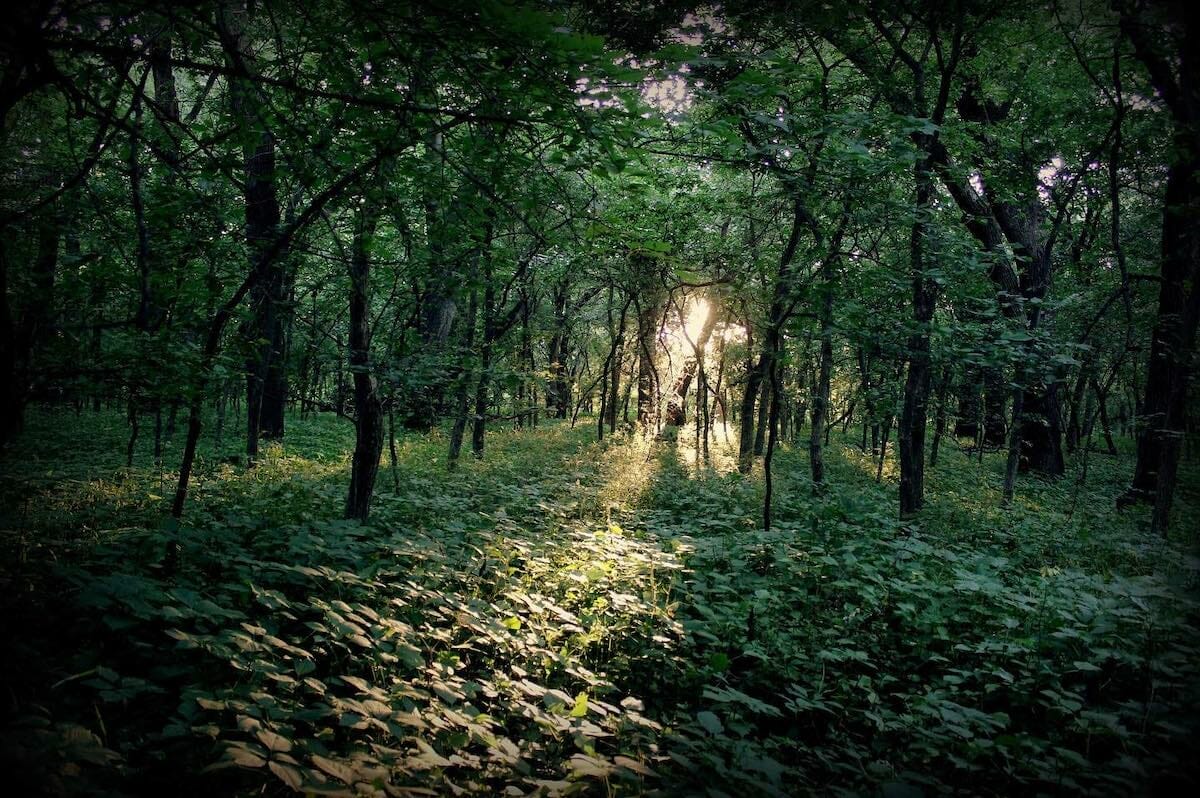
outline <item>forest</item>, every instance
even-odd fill
[[[1184,795],[1200,786],[1200,413],[1196,344],[1200,298],[1200,24],[1183,0],[438,0],[25,0],[0,20],[0,756],[11,796],[687,796]]]

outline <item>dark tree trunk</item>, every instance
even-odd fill
[[[610,434],[615,433],[616,429],[620,391],[620,378],[622,367],[626,315],[632,299],[628,299],[623,306],[619,321],[616,327],[612,329],[610,317],[610,327],[613,336],[609,356],[610,361],[609,374],[609,397],[607,401],[607,418]]]
[[[645,293],[634,301],[638,303],[637,332],[637,422],[642,433],[649,434],[655,424],[656,397],[658,384],[658,375],[654,360],[657,352],[661,304],[657,299],[657,293]]]
[[[749,474],[753,466],[755,426],[755,407],[768,366],[768,358],[764,353],[755,365],[748,366],[745,387],[742,398],[739,416],[739,471],[744,474]]]
[[[963,437],[976,438],[978,431],[978,420],[982,400],[980,380],[982,375],[975,369],[968,369],[963,381],[957,388],[957,409],[954,430],[955,437]]]
[[[1082,437],[1083,429],[1082,424],[1085,417],[1085,399],[1091,376],[1091,357],[1087,356],[1081,364],[1071,395],[1071,403],[1065,439],[1065,445],[1068,452],[1074,452],[1078,447]]]
[[[451,470],[457,467],[466,428],[470,406],[471,369],[465,362],[460,372],[455,392],[455,414],[449,442],[448,466]],[[478,294],[476,289],[472,288],[469,297],[466,324],[464,352],[469,354],[474,348],[478,308]]]
[[[383,443],[383,428],[382,407],[370,361],[370,241],[374,234],[375,220],[369,210],[359,211],[349,267],[351,286],[349,308],[349,366],[353,376],[355,408],[356,441],[352,461],[349,487],[344,517],[364,522],[368,520],[370,505],[378,472]]]
[[[486,423],[494,343],[501,333],[496,317],[496,301],[491,246],[493,230],[490,220],[485,229],[478,258],[483,262],[484,293],[483,316],[483,332],[480,356],[480,367],[474,399],[474,414],[472,428],[472,453],[477,458],[482,458],[485,451]]]
[[[450,197],[445,182],[446,153],[444,136],[439,132],[431,132],[424,138],[427,178],[422,181],[421,194],[430,262],[428,276],[419,295],[419,313],[418,332],[422,348],[417,357],[427,378],[409,397],[406,424],[410,429],[428,431],[445,411],[446,397],[452,382],[447,348],[458,311],[461,276],[456,274],[451,214],[462,207],[465,197]],[[431,104],[438,103],[436,87],[423,69],[417,69],[412,88],[414,95]],[[454,385],[455,399],[457,403],[457,385]]]
[[[394,410],[393,412],[394,396],[389,398],[388,405],[388,441],[390,460],[390,466],[393,491],[399,492],[398,456],[396,444]]]
[[[1108,393],[1094,380],[1092,380],[1092,386],[1096,394],[1097,404],[1097,410],[1108,453],[1115,456],[1118,452],[1113,438],[1112,431],[1107,411],[1107,401]]]
[[[947,423],[947,410],[948,394],[951,377],[951,369],[948,365],[943,368],[943,372],[936,391],[936,411],[934,436],[931,446],[929,462],[930,467],[936,466],[941,442],[944,435]]]
[[[772,383],[770,376],[771,365],[768,357],[765,378],[761,383],[758,401],[757,422],[755,429],[753,448],[753,454],[757,457],[763,455],[769,418]]]
[[[773,482],[773,457],[777,441],[780,404],[782,359],[784,351],[784,326],[793,310],[789,300],[793,293],[794,272],[792,266],[796,253],[802,228],[809,227],[820,237],[815,221],[799,196],[792,196],[793,212],[790,233],[781,255],[770,308],[769,322],[763,355],[765,359],[766,377],[770,385],[770,402],[766,420],[769,431],[764,457],[764,481],[763,528],[769,530],[772,524]],[[827,264],[834,255],[826,259]]]
[[[275,143],[273,133],[265,126],[254,80],[255,73],[251,45],[245,32],[247,9],[243,7],[227,8],[219,15],[221,37],[227,60],[239,74],[247,76],[232,80],[229,93],[231,109],[243,143],[244,199],[244,230],[252,278],[250,289],[251,320],[247,329],[251,342],[246,364],[247,464],[253,465],[258,455],[259,438],[281,439],[283,435],[283,404],[286,398],[286,381],[280,373],[283,368],[284,327],[281,306],[285,300],[283,252],[276,252],[269,258],[263,256],[278,238],[281,215],[277,197]]]
[[[135,402],[131,400],[128,404],[127,411],[127,422],[130,432],[126,447],[126,468],[133,468],[134,456],[139,435],[140,429],[138,408]]]
[[[1198,121],[1176,118],[1175,159],[1168,170],[1162,220],[1161,257],[1161,277],[1157,315],[1152,334],[1143,399],[1137,411],[1137,455],[1132,483],[1121,502],[1142,501],[1155,503],[1154,521],[1159,530],[1165,531],[1177,470],[1177,461],[1186,416],[1188,387],[1200,308],[1200,231],[1196,222],[1200,203],[1200,137],[1185,128],[1185,121],[1195,125]],[[1193,75],[1192,94],[1200,93],[1200,75]],[[1189,55],[1185,57],[1193,73],[1200,71],[1195,59]],[[1200,108],[1200,98],[1192,97],[1193,107]]]
[[[1024,413],[1024,405],[1030,396],[1030,392],[1026,390],[1016,389],[1013,394],[1012,419],[1010,427],[1008,449],[1002,493],[1002,506],[1007,507],[1011,505],[1015,492],[1015,485],[1021,459],[1024,437],[1021,432],[1022,426],[1025,422]]]
[[[530,304],[529,288],[527,284],[523,284],[521,290],[521,327],[519,359],[519,363],[522,368],[528,368],[528,374],[521,375],[517,395],[518,409],[516,422],[519,429],[530,423],[531,387],[533,364],[532,332],[530,328],[531,309]]]
[[[1061,443],[1062,437],[1060,414],[1056,384],[1044,385],[1035,385],[1025,389],[1020,416],[1021,420],[1020,438],[1021,442],[1020,470],[1050,475],[1060,475],[1064,473],[1065,467]]]
[[[927,246],[929,231],[927,217],[931,210],[933,190],[928,154],[928,137],[924,134],[914,134],[918,144],[918,158],[915,168],[915,206],[917,217],[912,227],[910,249],[912,276],[912,303],[915,328],[908,340],[908,367],[904,390],[904,399],[898,432],[900,477],[899,495],[900,517],[907,520],[921,510],[924,500],[925,441],[931,377],[929,326],[933,319],[937,286],[926,274],[931,256]]]
[[[969,184],[953,177],[948,169],[949,155],[939,141],[930,152],[932,161],[941,171],[944,184],[966,218],[966,226],[994,260],[989,276],[998,289],[998,301],[1003,314],[1012,319],[1022,314],[1014,297],[1023,297],[1026,327],[1031,331],[1036,328],[1042,300],[1049,289],[1055,229],[1045,239],[1041,230],[1043,209],[1033,180],[1019,201],[998,201],[987,191],[982,198]],[[1058,411],[1057,386],[1033,384],[1027,388],[1021,416],[1024,420],[1020,432],[1023,437],[1021,452],[1022,469],[1035,470],[1050,476],[1060,476],[1063,472],[1061,422],[1045,414]],[[1003,402],[1006,391],[1001,387],[1002,376],[994,372],[987,375],[986,403],[982,443],[996,444],[1003,441]],[[1009,109],[978,97],[975,83],[958,100],[960,117],[985,126],[1005,118]],[[1005,251],[1006,241],[1020,269],[1019,274]],[[995,147],[985,133],[984,141],[990,149]]]
[[[548,346],[549,361],[548,366],[549,379],[546,392],[546,402],[547,410],[552,413],[554,418],[566,419],[571,401],[570,383],[567,377],[567,362],[569,355],[569,314],[570,284],[567,279],[562,279],[555,284],[553,291],[553,307],[554,327]]]
[[[834,312],[835,270],[840,258],[842,240],[848,219],[848,212],[843,217],[832,240],[831,248],[822,261],[820,271],[821,302],[819,311],[820,335],[819,360],[815,389],[813,394],[810,424],[809,454],[811,475],[815,487],[823,486],[825,478],[822,436],[826,434],[830,405],[830,387],[833,364],[833,352],[832,343]],[[853,415],[853,402],[848,417]]]
[[[769,397],[769,408],[767,414],[768,439],[764,456],[764,483],[763,530],[770,530],[773,522],[773,458],[777,443],[780,402],[780,362],[782,358],[782,336],[780,328],[785,320],[781,313],[771,324],[767,337],[767,350],[770,354],[768,367]]]
[[[39,340],[53,317],[52,312],[61,233],[58,207],[53,203],[41,210],[35,218],[33,235],[36,243],[32,265],[32,278],[28,291],[15,304],[10,293],[8,257],[11,243],[6,236],[11,226],[0,231],[0,273],[0,383],[0,446],[10,442],[23,428],[25,411],[34,375],[34,359]]]
[[[1008,425],[1005,415],[1008,397],[1011,392],[1002,369],[988,367],[983,372],[984,387],[982,412],[983,418],[983,432],[982,436],[984,445],[1000,447],[1005,444]],[[1058,444],[1048,444],[1056,448]]]

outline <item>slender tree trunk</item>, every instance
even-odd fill
[[[767,417],[768,439],[764,457],[764,480],[765,490],[763,510],[764,529],[770,529],[772,521],[773,483],[772,465],[778,434],[778,423],[780,404],[782,359],[784,347],[784,335],[783,328],[791,313],[789,298],[793,290],[794,273],[792,268],[802,228],[809,222],[815,231],[817,227],[799,195],[793,197],[793,214],[790,234],[782,252],[770,309],[768,330],[763,355],[766,360],[767,378],[770,384],[770,404]]]
[[[398,462],[398,457],[395,433],[395,423],[393,407],[394,401],[394,395],[388,403],[388,441],[390,460],[390,468],[394,493],[399,491]]]
[[[479,255],[484,267],[483,332],[480,356],[480,367],[474,400],[474,413],[472,429],[472,453],[477,459],[483,457],[485,450],[486,423],[494,341],[498,336],[495,302],[496,303],[491,251],[492,228],[490,222],[486,227],[482,243],[482,251]]]
[[[934,437],[931,446],[929,463],[930,467],[936,466],[941,442],[947,425],[947,410],[948,394],[951,376],[951,369],[948,365],[943,368],[942,376],[936,391],[936,402],[937,402]]]
[[[1024,422],[1023,415],[1024,402],[1029,395],[1029,391],[1022,389],[1016,389],[1013,393],[1012,418],[1009,430],[1008,450],[1002,496],[1002,507],[1009,507],[1013,500],[1015,492],[1015,485],[1021,457],[1022,442],[1021,427]]]
[[[138,409],[136,404],[131,400],[128,405],[127,420],[130,432],[126,448],[126,468],[133,468],[135,450],[140,430]]]
[[[283,402],[277,370],[282,368],[283,327],[280,306],[283,302],[284,270],[280,251],[270,258],[262,256],[278,237],[281,218],[276,187],[275,138],[264,124],[255,84],[252,48],[246,32],[248,10],[245,5],[224,8],[219,15],[219,29],[227,61],[238,73],[248,76],[232,80],[229,93],[231,110],[243,142],[243,188],[245,236],[252,278],[250,289],[252,317],[248,329],[253,343],[246,364],[247,464],[252,466],[257,458],[260,437],[277,440],[283,436]]]
[[[885,462],[887,446],[890,438],[890,434],[893,424],[893,414],[887,413],[881,425],[881,430],[879,448],[879,457],[877,466],[876,483],[881,483],[883,470]]]
[[[215,448],[219,455],[224,446],[224,432],[227,408],[226,386],[222,383],[217,390],[216,413]]]
[[[1101,387],[1093,379],[1092,384],[1096,394],[1098,414],[1109,455],[1117,455],[1118,451],[1114,441],[1107,411],[1107,392],[1101,390]]]
[[[59,210],[53,202],[42,210],[34,220],[36,248],[32,265],[32,281],[27,295],[15,308],[10,304],[9,265],[8,260],[10,227],[0,228],[0,446],[7,444],[23,429],[25,410],[33,378],[35,351],[45,328],[52,319],[55,280],[58,263],[60,235]]]
[[[770,354],[768,376],[771,388],[767,418],[768,440],[764,455],[764,485],[763,530],[771,530],[773,518],[773,459],[777,441],[780,404],[780,363],[782,356],[782,336],[779,328],[785,319],[781,318],[774,319],[767,337],[767,350]]]
[[[609,324],[611,342],[608,358],[609,368],[608,398],[606,409],[610,434],[615,434],[619,401],[620,376],[622,368],[623,350],[627,313],[632,301],[631,297],[626,299],[621,309],[619,320],[614,327],[610,311]]]
[[[155,467],[161,467],[162,463],[163,422],[161,400],[156,400],[154,406],[154,426],[153,457]]]
[[[739,471],[745,475],[751,472],[754,457],[755,411],[756,403],[768,366],[767,356],[763,353],[755,365],[748,367],[745,388],[743,393],[739,419],[740,428],[739,441]]]
[[[821,289],[822,293],[819,317],[821,326],[820,339],[820,350],[817,382],[813,396],[810,423],[809,457],[812,480],[815,488],[819,489],[824,483],[825,477],[822,438],[827,420],[830,395],[830,386],[833,362],[832,338],[833,316],[833,265],[831,258],[826,258],[821,270]]]
[[[927,276],[928,215],[931,211],[933,188],[924,134],[916,134],[918,139],[918,158],[915,168],[915,207],[917,216],[911,232],[912,301],[915,329],[908,339],[908,368],[904,391],[904,402],[898,431],[900,476],[900,518],[912,518],[924,505],[924,488],[925,440],[931,376],[929,327],[933,319],[937,285]]]
[[[642,435],[649,435],[655,423],[656,401],[658,380],[657,369],[654,362],[658,347],[659,322],[661,313],[661,303],[658,296],[659,292],[655,290],[642,294],[634,299],[638,309],[637,356],[637,421]]]
[[[1091,375],[1091,355],[1085,357],[1082,363],[1071,394],[1071,405],[1065,440],[1067,452],[1073,452],[1078,448],[1082,435],[1082,417],[1084,412],[1085,398]]]
[[[766,438],[766,432],[769,420],[772,383],[770,376],[770,363],[768,359],[766,378],[762,380],[757,410],[757,423],[755,429],[753,452],[755,456],[763,456]]]
[[[373,209],[361,209],[358,214],[350,265],[349,367],[353,377],[354,391],[356,439],[345,511],[345,518],[367,522],[380,462],[383,443],[382,407],[370,361],[370,246],[376,223]]]
[[[548,353],[550,361],[548,365],[549,378],[546,394],[546,408],[556,418],[566,418],[570,401],[570,384],[567,378],[567,369],[566,365],[570,349],[569,345],[568,316],[570,301],[570,282],[564,277],[553,286],[553,309],[554,327],[548,346]]]
[[[471,375],[471,368],[465,363],[458,378],[455,396],[455,414],[449,444],[448,466],[451,470],[457,467],[468,419],[470,395]],[[472,287],[469,298],[466,325],[466,338],[465,351],[468,357],[474,348],[478,307],[478,291]]]

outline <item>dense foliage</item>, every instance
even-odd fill
[[[62,428],[59,416],[38,414],[31,439],[82,449],[88,468],[37,459],[5,488],[6,507],[29,495],[6,601],[7,630],[18,644],[5,662],[5,682],[28,700],[5,728],[5,748],[36,763],[18,783],[59,793],[249,792],[265,779],[312,793],[375,790],[602,792],[737,795],[954,789],[995,794],[1041,791],[1122,794],[1187,784],[1195,745],[1197,560],[1108,509],[1128,460],[1094,461],[1088,479],[1040,483],[1008,511],[999,510],[1003,457],[987,454],[981,467],[954,446],[936,468],[937,490],[919,528],[902,525],[885,508],[893,477],[876,486],[871,462],[838,433],[829,464],[838,488],[814,501],[793,477],[784,477],[776,526],[757,528],[761,485],[726,471],[695,468],[688,448],[616,438],[599,445],[561,424],[497,435],[495,456],[450,475],[431,473],[445,439],[413,434],[400,441],[396,486],[382,489],[371,526],[328,518],[343,489],[351,429],[331,418],[294,424],[295,441],[248,473],[216,462],[204,475],[181,573],[168,579],[155,565],[168,536],[155,526],[162,479],[146,446],[134,471],[120,468],[121,428],[110,414]],[[791,452],[781,458],[781,473],[804,474]],[[721,443],[715,452],[731,465],[735,455]]]
[[[0,743],[24,794],[884,794],[1175,794],[1197,784],[1197,514],[1200,496],[1194,356],[1200,313],[1200,74],[1194,20],[1169,1],[776,3],[422,2],[235,0],[186,4],[60,0],[15,9],[0,35],[0,516],[6,687]]]

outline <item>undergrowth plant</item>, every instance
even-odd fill
[[[786,479],[775,527],[765,532],[755,524],[762,484],[697,464],[674,444],[617,437],[600,444],[561,424],[498,437],[493,457],[438,474],[438,436],[402,437],[393,489],[380,492],[371,524],[336,519],[347,434],[342,422],[321,419],[251,470],[216,460],[205,466],[197,509],[179,531],[163,523],[157,469],[145,464],[82,481],[64,461],[30,461],[6,482],[5,522],[20,553],[6,569],[8,636],[17,643],[4,668],[15,699],[3,732],[5,748],[31,764],[21,783],[66,794],[303,792],[309,794],[714,795],[1139,792],[1153,773],[1163,791],[1187,783],[1185,751],[1195,749],[1200,653],[1197,637],[1197,560],[1180,545],[1149,537],[1134,518],[1086,509],[1120,479],[1116,468],[1094,463],[1087,481],[1041,484],[1008,513],[995,510],[998,468],[975,475],[953,450],[931,476],[935,498],[921,523],[903,523],[879,509],[888,484],[876,485],[847,440],[832,448],[833,489],[814,494],[796,453],[786,450],[777,466]],[[161,558],[174,535],[183,542],[180,570],[166,573]]]

